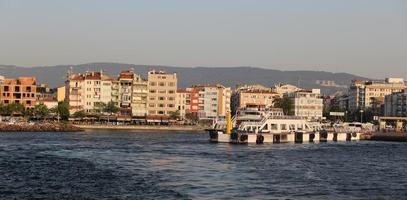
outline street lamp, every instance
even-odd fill
[[[363,114],[364,110],[360,110],[360,120],[362,124],[363,122]]]

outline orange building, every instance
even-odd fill
[[[37,94],[36,89],[36,78],[34,77],[20,77],[16,79],[6,79],[2,80],[2,82],[0,86],[0,102],[4,104],[18,103],[22,104],[27,108],[33,108],[36,104],[36,98]]]

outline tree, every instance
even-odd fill
[[[66,102],[61,102],[63,101],[59,102],[58,101],[58,105],[50,109],[50,112],[56,114],[59,121],[59,119],[65,120],[68,120],[70,114],[69,111],[69,104]]]
[[[180,119],[180,111],[178,110],[175,111],[170,113],[170,119],[176,120]]]
[[[109,101],[111,102],[107,102],[109,103],[104,105],[103,112],[105,112],[109,114],[108,117],[108,123],[110,120],[110,116],[113,114],[115,114],[119,112],[119,108],[117,107],[113,101]]]
[[[33,114],[36,118],[41,119],[43,119],[47,117],[48,115],[49,117],[50,112],[46,105],[45,106],[42,102],[41,104],[36,105],[33,110]]]
[[[198,123],[199,119],[199,118],[192,113],[191,112],[187,112],[185,115],[185,118],[189,121],[194,124]]]
[[[13,113],[17,113],[24,114],[25,109],[23,105],[19,103],[10,103],[12,104],[3,105],[1,106],[1,110],[3,114],[8,115],[12,115]]]
[[[283,109],[283,113],[286,115],[287,115],[291,114],[292,106],[290,98],[286,97],[280,98],[282,97],[278,97],[273,100],[274,107]]]
[[[76,111],[73,115],[73,117],[78,118],[80,118],[82,120],[85,116],[86,118],[86,113],[82,110],[78,111]]]
[[[106,108],[107,105],[103,102],[96,102],[94,106],[94,107],[93,111],[97,114],[102,114]]]

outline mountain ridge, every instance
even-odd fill
[[[228,67],[206,67],[202,66],[192,67],[184,67],[157,65],[141,65],[120,63],[98,62],[75,65],[66,65],[44,66],[26,67],[11,65],[0,65],[0,75],[8,77],[31,76],[36,76],[38,82],[47,84],[52,87],[60,86],[64,83],[68,69],[72,67],[74,73],[82,73],[86,71],[98,71],[103,70],[106,74],[116,77],[120,71],[132,68],[145,79],[148,71],[155,69],[173,73],[176,72],[178,76],[178,87],[187,87],[194,84],[219,83],[231,87],[244,84],[259,84],[271,87],[279,83],[285,83],[297,85],[306,88],[321,88],[325,94],[331,94],[338,91],[346,91],[345,85],[349,85],[350,81],[354,79],[367,79],[367,78],[347,73],[341,72],[337,73],[333,72],[304,70],[279,70],[257,67],[248,66]],[[339,87],[333,87],[323,86],[316,83],[317,80],[333,80]]]

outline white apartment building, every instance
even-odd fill
[[[314,89],[310,90],[302,90],[291,93],[285,94],[291,99],[292,105],[292,113],[296,116],[298,116],[306,118],[311,120],[315,120],[322,119],[323,115],[323,99],[321,98],[321,94],[320,89]]]

